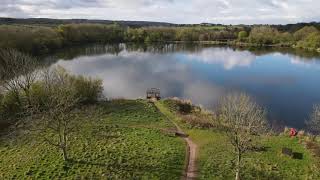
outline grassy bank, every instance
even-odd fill
[[[70,137],[70,161],[64,162],[58,150],[44,142],[38,141],[34,138],[41,138],[28,135],[21,135],[17,138],[2,137],[0,148],[0,179],[23,179],[27,178],[36,179],[75,179],[79,178],[100,179],[180,179],[183,171],[185,158],[185,143],[180,139],[171,135],[167,130],[174,128],[172,124],[166,120],[164,116],[156,110],[153,105],[141,100],[116,100],[109,102],[105,102],[94,105],[83,107],[78,116],[78,120],[79,130],[73,133]]]
[[[313,157],[310,151],[306,149],[302,139],[296,138],[291,138],[286,135],[266,135],[261,138],[260,144],[261,148],[257,150],[245,154],[244,161],[243,170],[241,174],[243,179],[319,179],[320,175],[317,170],[319,166],[319,159]],[[225,133],[217,129],[213,128],[209,129],[205,128],[200,128],[202,125],[197,125],[185,119],[184,115],[179,115],[178,108],[174,101],[170,100],[164,100],[157,104],[161,111],[176,122],[190,137],[199,147],[198,157],[199,179],[234,179],[234,157],[233,146],[228,141]],[[303,153],[303,159],[293,159],[282,154],[281,152],[284,147],[293,149],[294,152]],[[190,116],[200,116],[205,117],[204,112],[192,112]]]
[[[225,133],[215,128],[206,129],[207,121],[214,121],[214,116],[211,112],[207,112],[200,109],[194,110],[187,115],[179,113],[175,102],[171,100],[164,100],[156,103],[157,109],[153,104],[143,100],[115,100],[84,106],[79,111],[77,121],[79,129],[70,135],[70,160],[65,162],[58,150],[39,140],[39,137],[23,132],[14,135],[1,137],[0,153],[0,179],[79,179],[83,178],[96,179],[181,179],[185,165],[185,144],[182,139],[175,137],[171,132],[176,128],[167,118],[171,119],[183,129],[198,146],[198,158],[197,162],[199,179],[234,179],[234,156],[232,146],[227,140]],[[242,175],[242,179],[319,179],[320,175],[318,171],[319,160],[313,156],[311,152],[305,148],[303,138],[290,138],[286,135],[266,135],[261,137],[260,148],[245,154]],[[283,147],[292,148],[294,152],[303,153],[303,159],[293,159],[280,153]],[[190,118],[192,116],[197,118]]]

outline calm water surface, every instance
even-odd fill
[[[320,55],[316,54],[282,50],[244,50],[225,47],[213,47],[201,45],[179,45],[175,44],[161,45],[131,45],[120,44],[116,45],[96,45],[66,49],[46,58],[53,65],[61,65],[72,73],[86,75],[103,79],[104,92],[107,97],[114,98],[120,97],[127,98],[135,98],[144,97],[147,88],[155,87],[160,88],[163,97],[178,97],[191,99],[194,103],[203,105],[208,108],[214,108],[219,98],[229,92],[238,91],[246,92],[256,98],[259,103],[267,108],[270,121],[297,127],[302,127],[312,108],[313,104],[320,103]]]

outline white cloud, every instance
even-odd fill
[[[84,18],[93,19],[134,20],[163,21],[177,23],[198,23],[205,22],[231,24],[236,24],[243,23],[247,24],[262,23],[270,23],[274,24],[283,23],[289,23],[305,21],[319,21],[320,17],[320,12],[318,9],[320,6],[320,0],[200,0],[110,0],[1,0],[0,9],[0,16],[19,17],[39,17],[62,18]]]

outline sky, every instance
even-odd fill
[[[93,19],[116,20],[153,21],[185,24],[202,23],[241,24],[284,24],[302,22],[320,21],[320,0],[0,0],[0,17],[31,18],[53,18],[66,19],[70,18],[79,19]]]

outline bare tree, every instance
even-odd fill
[[[75,131],[77,127],[77,115],[76,111],[79,100],[75,95],[74,91],[69,82],[69,77],[67,73],[61,69],[55,69],[53,70],[47,70],[43,80],[44,80],[44,88],[47,95],[47,99],[38,105],[34,104],[32,113],[29,113],[35,115],[34,119],[37,119],[37,121],[34,120],[32,124],[28,124],[32,127],[27,127],[32,131],[37,132],[48,144],[53,146],[59,149],[62,153],[64,160],[68,160],[69,156],[68,157],[69,142],[68,137]]]
[[[30,89],[32,84],[36,81],[38,73],[36,69],[39,65],[38,61],[34,58],[30,56],[12,49],[5,50],[0,48],[0,80],[2,85],[6,90],[14,93],[16,97],[18,103],[21,105],[20,93],[21,89],[25,94],[29,105],[31,104],[30,95]]]
[[[77,104],[77,99],[71,96],[71,92],[65,91],[57,91],[57,93],[51,97],[47,104],[48,110],[47,112],[43,114],[42,120],[45,124],[44,125],[45,128],[43,132],[44,138],[46,142],[60,149],[63,155],[64,160],[68,160],[68,139],[71,133],[75,130],[76,126],[75,119],[76,121],[76,115],[74,111]]]
[[[313,113],[312,111],[310,118],[306,123],[308,129],[314,136],[314,138],[318,135],[320,134],[320,105],[314,105],[313,109]]]
[[[261,134],[265,130],[266,126],[265,110],[258,105],[253,101],[251,97],[245,94],[241,93],[242,94],[232,94],[228,95],[221,100],[219,111],[219,117],[222,125],[226,131],[226,133],[231,144],[234,146],[236,155],[236,175],[235,179],[239,180],[240,178],[242,163],[242,157],[244,153],[251,149],[255,144],[254,136]]]

